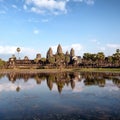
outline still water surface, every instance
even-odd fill
[[[0,120],[120,120],[120,74],[90,73],[73,73],[39,74],[26,74],[13,73],[9,74],[1,74],[0,77]]]

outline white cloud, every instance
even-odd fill
[[[83,0],[72,0],[75,2],[83,2]]]
[[[6,58],[8,61],[9,56],[10,58],[10,54],[12,56],[14,53],[17,58],[18,56],[17,51],[16,50],[18,46],[0,46],[0,56],[1,54],[3,56],[4,54],[5,58],[1,58],[4,59]],[[32,48],[23,47],[19,47],[21,48],[20,54],[20,58],[23,59],[25,55],[26,56],[27,56],[31,59],[32,58],[33,60],[38,52],[39,54],[39,51]],[[8,55],[8,58],[7,57]]]
[[[73,48],[77,51],[83,50],[81,49],[83,48],[81,44],[72,44],[71,47]]]
[[[0,92],[7,91],[5,92],[11,91],[15,91],[17,87],[18,86],[14,84],[4,83],[5,84],[1,84],[0,87]]]
[[[15,54],[16,50],[17,47],[15,46],[0,46],[0,54]]]
[[[49,20],[47,19],[42,19],[43,24],[44,23],[49,22]]]
[[[78,2],[82,3],[82,2],[87,4],[88,5],[93,5],[95,2],[95,0],[73,0],[74,2]]]
[[[100,44],[99,40],[95,39],[93,39],[89,40],[93,43],[94,43],[98,45],[100,45]]]
[[[107,44],[106,46],[109,48],[116,49],[120,49],[120,44]]]
[[[108,56],[114,54],[116,51],[116,49],[120,49],[120,44],[111,44],[107,43],[109,44],[103,45],[98,46],[98,50],[101,51],[103,51],[107,57]]]
[[[38,31],[37,29],[32,32],[35,34],[39,34],[39,29]]]
[[[25,5],[23,5],[23,9],[26,10],[27,10],[27,6]]]
[[[94,3],[94,0],[84,0],[86,4],[91,5],[95,4]]]
[[[42,12],[42,14],[48,12],[48,11],[54,14],[56,14],[56,11],[58,13],[59,12],[66,13],[67,12],[66,7],[66,2],[67,4],[68,0],[58,0],[60,1],[52,0],[25,0],[25,4],[29,7],[31,11],[37,13],[41,14]]]
[[[39,14],[44,14],[45,12],[45,11],[35,7],[33,7],[32,6],[31,11]]]
[[[13,8],[17,9],[17,6],[13,4],[12,7]]]
[[[16,89],[18,86],[22,89],[20,90],[26,90],[34,88],[36,86],[36,82],[34,81],[29,81],[26,83],[25,84],[23,80],[19,81],[21,82],[16,81],[13,85],[10,81],[9,83],[4,83],[0,84],[0,92],[4,92],[3,91],[7,92],[12,91],[16,91]]]
[[[65,54],[66,51],[70,51],[72,47],[75,51],[75,55],[81,55],[82,52],[83,54],[83,46],[81,44],[77,43],[78,44],[67,45],[69,46],[62,46],[61,44],[62,49]],[[57,49],[57,47],[58,45],[54,46],[52,46],[53,53],[56,53]]]
[[[12,8],[13,8],[19,11],[21,11],[21,9],[17,6],[14,4],[13,3]]]
[[[1,9],[0,14],[6,14],[6,11],[2,10]]]
[[[100,52],[101,51],[105,51],[107,49],[104,47],[99,47]]]

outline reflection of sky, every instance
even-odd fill
[[[106,84],[104,88],[106,90],[111,91],[109,92],[114,91],[120,91],[120,88],[116,87],[111,80],[106,80]]]
[[[4,92],[16,91],[16,88],[19,86],[21,90],[25,90],[34,89],[37,85],[35,80],[34,79],[30,79],[26,82],[22,79],[17,79],[13,84],[10,80],[9,82],[6,77],[5,77],[1,79],[0,82],[0,92],[1,92],[5,91]]]

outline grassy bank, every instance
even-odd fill
[[[67,72],[105,72],[116,73],[120,73],[120,68],[74,68],[72,69],[0,69],[0,73],[5,73],[3,74],[8,73],[14,73],[12,72],[19,73],[52,73]]]
[[[65,72],[69,72],[73,70],[71,69],[0,69],[0,73],[54,73]]]
[[[79,69],[75,68],[77,69],[73,69],[73,71],[84,72],[107,72],[120,73],[120,68],[83,68]]]

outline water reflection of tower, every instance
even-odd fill
[[[120,87],[120,78],[119,77],[117,78],[113,78],[112,81],[119,89]]]
[[[49,79],[47,79],[47,86],[48,86],[51,91],[53,87],[53,81]]]
[[[64,82],[63,81],[59,81],[57,82],[58,92],[61,93],[64,86]]]
[[[75,87],[75,82],[73,78],[71,81],[70,79],[71,87],[73,90]]]
[[[16,80],[16,74],[14,73],[10,73],[8,74],[8,78],[13,84]]]
[[[41,84],[42,79],[37,75],[35,75],[34,79],[35,79],[37,84]]]

